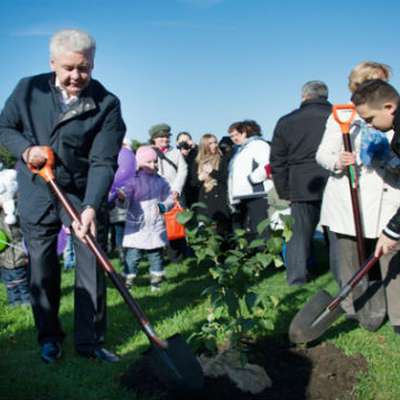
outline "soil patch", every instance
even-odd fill
[[[258,343],[252,347],[249,356],[249,361],[263,366],[273,382],[273,386],[256,395],[241,392],[228,378],[206,379],[204,389],[198,396],[190,396],[191,399],[225,400],[319,400],[354,399],[354,388],[357,382],[357,375],[367,371],[367,361],[360,355],[349,357],[331,343],[323,343],[311,348],[296,348],[269,339]],[[121,379],[121,384],[137,393],[162,400],[170,400],[179,398],[175,393],[168,393],[162,385],[144,363],[139,361],[128,369]]]

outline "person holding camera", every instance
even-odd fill
[[[199,184],[193,183],[193,179],[197,174],[196,163],[196,159],[198,152],[198,146],[194,143],[191,135],[187,132],[183,131],[178,134],[176,138],[177,148],[181,153],[185,160],[187,164],[188,170],[187,178],[183,188],[182,193],[183,202],[186,207],[191,207],[195,203],[199,201],[199,192],[200,188]]]

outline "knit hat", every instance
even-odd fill
[[[171,128],[168,124],[164,123],[159,123],[161,124],[157,124],[151,127],[149,130],[150,139],[153,139],[159,137],[167,136],[171,136]]]
[[[136,153],[136,157],[137,167],[138,169],[144,165],[146,163],[152,161],[157,161],[157,154],[155,150],[154,150],[152,146],[144,145],[146,146],[141,146],[137,149]]]

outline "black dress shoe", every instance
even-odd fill
[[[62,351],[61,346],[59,343],[55,342],[45,342],[41,347],[41,358],[44,362],[49,364],[54,362],[59,359],[62,355]]]
[[[118,356],[104,348],[100,347],[91,352],[84,352],[78,351],[78,355],[79,354],[84,357],[91,359],[96,359],[104,362],[115,363],[113,362],[117,362],[121,359]]]

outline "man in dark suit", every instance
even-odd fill
[[[94,234],[97,222],[97,238],[101,241],[103,212],[99,212],[111,184],[117,165],[117,157],[126,129],[122,117],[118,98],[106,90],[98,81],[91,79],[96,45],[94,39],[86,33],[78,30],[64,30],[55,34],[50,41],[50,64],[53,72],[22,79],[8,99],[0,116],[0,143],[10,150],[18,160],[19,210],[22,230],[29,252],[30,267],[29,271],[33,313],[43,361],[50,363],[61,357],[61,345],[65,336],[58,316],[60,300],[60,268],[56,251],[57,235],[62,224],[71,225],[71,221],[55,198],[42,178],[31,173],[27,164],[40,168],[46,161],[45,146],[51,146],[56,156],[55,174],[57,182],[80,212],[81,224],[72,223],[77,263],[75,286],[75,327],[74,336],[75,348],[80,355],[111,362],[119,360],[117,356],[103,348],[106,325],[106,307],[104,274],[96,265],[96,259],[82,241],[89,229]]]
[[[271,148],[271,156],[270,161],[273,179],[279,198],[291,201],[291,214],[294,218],[293,235],[287,246],[287,279],[289,284],[302,284],[307,282],[308,278],[307,261],[311,253],[311,245],[314,232],[319,221],[321,204],[323,192],[329,173],[316,163],[315,155],[325,130],[325,124],[331,112],[331,104],[327,101],[328,95],[328,88],[322,81],[309,81],[302,87],[302,102],[300,108],[281,118],[275,128]]]

